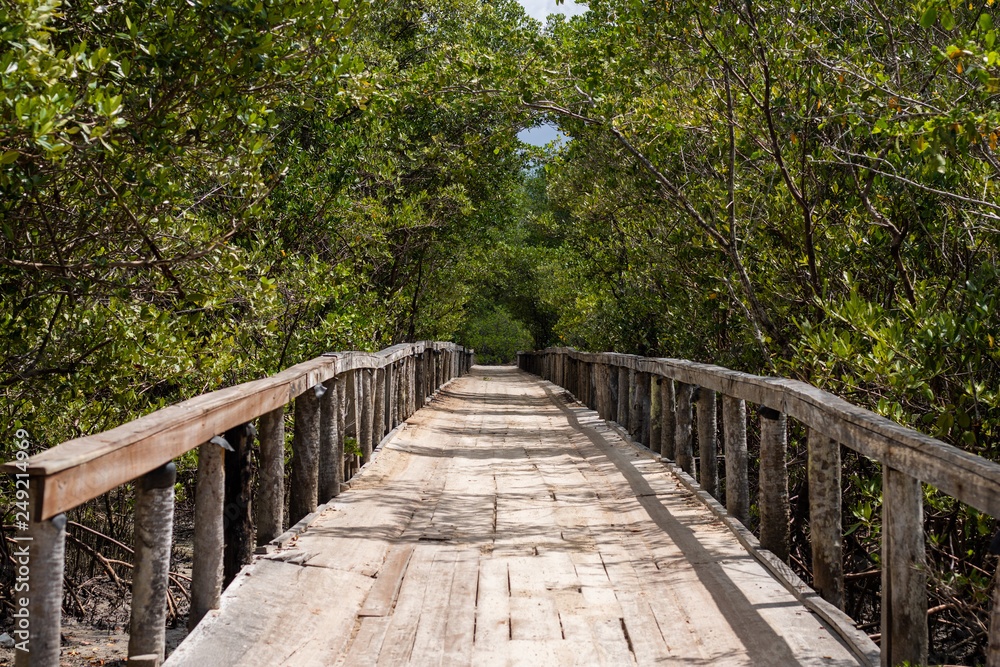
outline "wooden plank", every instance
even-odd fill
[[[808,443],[809,532],[812,552],[813,586],[827,601],[842,609],[844,605],[844,578],[842,552],[843,530],[841,508],[842,501],[840,444],[814,431],[809,431]]]
[[[456,561],[454,576],[450,593],[445,625],[444,648],[441,664],[450,665],[467,665],[471,663],[474,646],[478,576],[480,559],[479,551],[475,549],[468,549],[460,552]]]
[[[883,468],[882,616],[881,663],[883,667],[895,667],[905,662],[914,665],[927,665],[928,649],[927,600],[927,577],[923,528],[923,496],[921,484],[918,480],[891,468]]]
[[[397,598],[398,592],[413,550],[412,544],[405,544],[398,548],[391,549],[364,604],[358,613],[358,617],[366,617],[387,616],[392,610]]]
[[[389,617],[379,616],[361,618],[358,632],[350,645],[343,661],[343,665],[371,665],[376,663],[383,644],[390,621]]]
[[[476,604],[476,620],[474,642],[477,655],[504,655],[507,643],[511,638],[510,617],[510,599],[508,565],[508,559],[496,557],[482,560],[479,566],[478,589]]]

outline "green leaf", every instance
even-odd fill
[[[949,11],[946,11],[941,14],[941,24],[944,29],[950,31],[955,27],[955,23],[953,14]]]
[[[921,27],[927,29],[934,25],[937,20],[937,10],[935,6],[931,5],[922,13],[920,20]]]
[[[0,157],[0,165],[4,165],[13,163],[19,157],[19,152],[15,150],[11,150],[3,153]]]

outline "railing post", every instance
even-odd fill
[[[134,562],[132,577],[132,593],[128,656],[156,656],[152,663],[159,666],[165,656],[165,644],[167,601],[174,507],[174,486],[176,479],[176,469],[173,463],[168,463],[144,475],[136,482]]]
[[[318,475],[320,428],[319,399],[316,388],[310,388],[298,396],[294,402],[294,425],[290,480],[289,525],[293,525],[307,515],[314,511],[318,504]]]
[[[629,412],[627,432],[632,436],[633,440],[637,441],[641,440],[642,425],[643,421],[642,414],[642,401],[640,393],[640,389],[641,383],[640,379],[641,373],[633,369],[629,369],[629,378],[628,382],[629,394]]]
[[[355,443],[359,442],[360,421],[359,382],[359,370],[352,370],[346,374],[345,427],[345,436],[355,439]],[[350,480],[356,469],[356,454],[347,454],[345,450],[345,464],[344,481]]]
[[[381,441],[385,433],[385,420],[386,416],[385,401],[385,369],[375,369],[375,376],[374,406],[373,419],[372,443],[373,447],[377,446]]]
[[[193,553],[190,609],[187,624],[189,630],[194,628],[209,610],[218,609],[222,586],[225,539],[224,534],[225,484],[223,458],[225,449],[214,441],[199,445],[194,517]],[[261,486],[265,482],[262,473]]]
[[[692,432],[692,401],[694,388],[691,384],[677,382],[676,387],[675,435],[674,451],[677,466],[693,477],[695,474],[695,466],[693,453]]]
[[[813,587],[827,601],[843,610],[844,604],[844,580],[842,556],[841,473],[840,443],[810,428],[808,444],[809,533],[811,541],[813,573]]]
[[[285,431],[284,427],[285,407],[281,406],[273,411],[262,415],[259,420],[260,460],[259,484],[257,497],[254,506],[257,528],[257,546],[263,545],[278,537],[283,531],[285,491],[284,486]]]
[[[744,400],[724,395],[722,400],[723,408],[723,419],[725,446],[726,494],[726,506],[728,514],[747,526],[749,525],[750,504],[749,499],[748,460],[746,422],[746,405]]]
[[[233,450],[224,453],[225,486],[224,531],[227,537],[223,563],[224,579],[225,587],[236,577],[242,566],[252,561],[253,547],[252,538],[253,532],[251,499],[252,477],[252,449],[250,440],[252,428],[249,424],[243,424],[227,431],[223,436]]]
[[[719,484],[717,458],[717,401],[716,392],[700,386],[697,396],[697,410],[698,436],[700,463],[700,487],[714,497],[719,498]]]
[[[29,523],[27,540],[19,541],[17,545],[8,547],[17,556],[17,578],[27,577],[30,593],[27,606],[20,605],[25,596],[15,595],[17,602],[13,627],[10,633],[15,640],[15,666],[20,667],[56,667],[60,662],[61,628],[61,613],[65,559],[65,542],[67,518],[64,513],[43,521],[34,521],[40,500],[39,479],[29,479]],[[22,642],[26,642],[27,652],[16,647]]]
[[[426,388],[426,365],[423,361],[423,354],[413,356],[414,374],[414,400],[416,409],[420,409],[425,406],[427,393]]]
[[[320,424],[317,502],[326,502],[340,494],[340,479],[338,475],[338,458],[342,460],[341,436],[339,430],[340,384],[342,383],[336,376],[323,383],[326,391],[320,398]]]
[[[662,377],[655,375],[650,375],[650,424],[649,447],[655,454],[661,454],[662,428],[662,404],[660,396],[661,391]]]
[[[623,366],[617,366],[617,385],[618,389],[617,396],[617,402],[616,421],[622,427],[627,429],[628,425],[630,408],[629,399],[629,372],[627,367]]]
[[[632,427],[635,441],[647,447],[649,446],[650,428],[650,374],[636,370],[634,374],[633,397],[633,415],[634,423]]]
[[[337,435],[336,446],[334,454],[336,487],[338,496],[346,479],[345,438],[347,434],[346,425],[347,412],[348,374],[340,374],[334,378],[337,393],[335,399],[334,410],[337,423]]]
[[[760,545],[770,551],[783,561],[788,562],[789,546],[789,507],[788,480],[786,456],[787,448],[787,420],[784,414],[769,408],[761,407],[760,412],[760,421],[761,441],[759,485],[760,529]]]
[[[676,432],[675,391],[674,379],[665,376],[661,381],[660,390],[661,437],[660,450],[660,455],[670,460],[675,460]]]
[[[361,416],[362,420],[360,428],[359,446],[361,451],[361,464],[364,465],[370,461],[373,448],[373,443],[372,439],[373,431],[374,394],[373,387],[373,370],[365,367],[362,371],[362,396],[361,403],[362,409]]]
[[[923,495],[920,481],[888,466],[883,466],[882,618],[881,663],[884,667],[895,667],[905,661],[912,665],[926,665],[928,656],[928,640],[925,547],[923,524]]]

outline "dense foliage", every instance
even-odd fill
[[[482,349],[486,361],[507,362],[518,347],[556,344],[711,361],[741,370],[796,376],[972,452],[1000,461],[1000,207],[997,203],[1000,70],[994,2],[742,2],[591,0],[588,14],[537,25],[511,0],[483,3],[473,0],[274,0],[126,2],[15,0],[0,5],[0,342],[4,447],[23,426],[37,449],[115,425],[183,397],[267,374],[328,349],[376,349],[401,340],[452,337]],[[989,583],[986,547],[996,523],[927,490],[928,522],[938,613],[934,648],[944,660],[976,660],[979,628]],[[850,459],[845,474],[849,569],[878,568],[880,473],[871,461]],[[538,121],[554,122],[573,140],[547,150],[532,150],[516,141],[517,130]],[[871,620],[877,613],[877,579],[862,578],[849,611]]]

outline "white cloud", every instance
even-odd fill
[[[557,5],[555,0],[518,0],[525,9],[527,14],[540,21],[544,22],[548,14],[561,13],[568,15],[576,15],[581,14],[587,11],[586,5],[577,3],[572,0],[568,0],[561,5]]]

